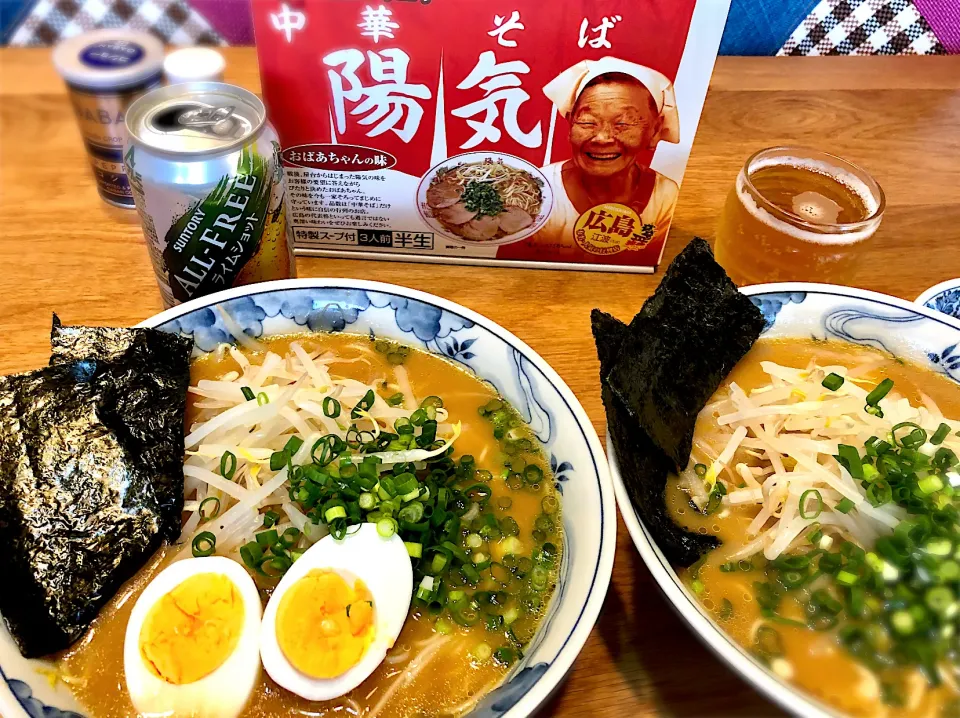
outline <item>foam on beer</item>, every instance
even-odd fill
[[[803,241],[821,244],[851,244],[867,239],[873,235],[879,222],[879,217],[874,217],[879,207],[879,202],[865,182],[849,171],[830,163],[807,158],[779,156],[755,161],[751,167],[754,171],[768,166],[787,165],[830,176],[860,198],[864,205],[868,219],[864,220],[862,228],[851,232],[833,233],[809,231],[779,219],[758,204],[746,186],[745,169],[741,169],[736,182],[737,193],[741,202],[750,214],[763,223],[779,232]],[[816,224],[817,220],[813,215],[819,212],[827,214],[832,208],[821,203],[834,204],[831,200],[811,191],[807,204],[804,212],[795,213],[798,218],[810,224]],[[821,220],[826,224],[832,223],[829,217]]]

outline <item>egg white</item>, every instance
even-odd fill
[[[196,718],[236,718],[244,709],[259,678],[260,666],[258,651],[262,607],[258,591],[251,577],[239,563],[224,557],[211,556],[184,560],[174,563],[156,576],[143,592],[134,607],[127,626],[124,649],[124,668],[127,686],[134,707],[144,716],[192,716]],[[203,573],[224,574],[236,586],[244,606],[244,618],[237,646],[227,659],[212,673],[192,683],[177,685],[168,683],[155,675],[143,660],[138,643],[144,620],[157,601],[188,578]]]
[[[378,534],[374,524],[367,523],[341,541],[337,541],[331,536],[324,537],[301,556],[286,573],[273,593],[264,612],[260,642],[260,653],[264,668],[273,680],[282,687],[308,700],[329,700],[348,693],[365,680],[383,660],[396,641],[408,615],[413,592],[413,575],[411,561],[403,542],[397,534],[386,540]],[[314,569],[328,569],[340,574],[350,585],[358,578],[366,585],[373,599],[374,607],[375,635],[359,662],[339,676],[327,679],[317,679],[304,674],[291,664],[280,648],[276,635],[276,617],[279,604],[286,592],[297,581]]]

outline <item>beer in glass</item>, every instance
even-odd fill
[[[721,214],[716,243],[716,257],[737,285],[782,281],[849,282],[861,255],[880,223],[885,204],[883,192],[877,182],[864,170],[834,155],[804,148],[778,147],[763,150],[750,157],[741,170]]]

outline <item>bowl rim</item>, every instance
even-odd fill
[[[688,625],[692,632],[745,681],[773,702],[791,713],[809,718],[835,718],[842,713],[777,676],[754,660],[731,638],[716,623],[682,584],[673,568],[662,554],[633,507],[620,473],[615,451],[608,430],[606,436],[607,455],[619,510],[635,547],[672,607]],[[960,321],[922,305],[874,291],[821,283],[781,282],[745,286],[739,290],[749,297],[766,294],[802,292],[866,300],[892,308],[914,312],[960,332]]]
[[[916,304],[926,307],[927,303],[943,293],[952,289],[960,289],[960,277],[940,282],[921,293],[915,300]]]
[[[507,711],[502,714],[502,718],[519,718],[532,715],[559,687],[579,655],[598,619],[610,584],[616,547],[617,515],[614,486],[603,447],[590,419],[574,393],[554,369],[537,352],[511,332],[490,319],[457,303],[429,293],[393,284],[369,280],[318,277],[278,280],[237,287],[197,298],[168,309],[138,323],[136,327],[156,327],[195,311],[238,298],[282,291],[310,289],[341,289],[370,291],[399,296],[437,307],[479,325],[522,353],[556,389],[574,418],[585,439],[597,474],[600,504],[601,534],[596,567],[589,592],[575,622],[548,668],[529,686],[522,697]]]

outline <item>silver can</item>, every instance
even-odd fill
[[[164,302],[168,306],[234,286],[296,276],[284,204],[285,185],[278,136],[267,120],[263,102],[247,90],[220,82],[192,82],[155,89],[132,104],[125,117],[129,137],[123,159]]]
[[[120,29],[102,29],[69,38],[58,45],[53,54],[53,61],[58,71],[67,83],[69,96],[90,161],[100,196],[107,202],[118,207],[134,209],[134,201],[123,167],[123,153],[126,140],[125,113],[134,101],[145,93],[161,84],[161,72],[164,55],[162,42],[147,33]]]

